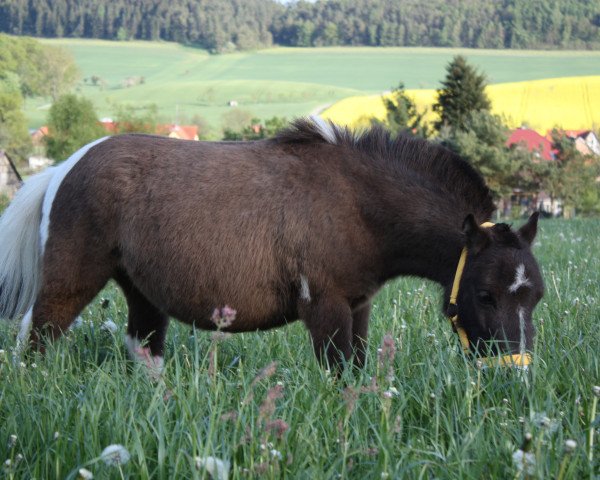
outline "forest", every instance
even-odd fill
[[[248,50],[277,45],[302,47],[344,45],[387,46],[416,46],[531,49],[592,49],[600,47],[600,0],[431,0],[424,2],[417,0],[319,0],[315,2],[298,1],[285,4],[273,0],[151,0],[132,2],[121,0],[0,0],[0,32],[38,37],[65,37],[119,40],[167,40],[204,48],[219,53],[238,50]]]

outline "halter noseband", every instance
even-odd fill
[[[461,345],[465,353],[470,353],[470,343],[465,330],[458,324],[458,309],[457,300],[459,288],[467,257],[467,247],[465,246],[462,250],[459,260],[451,292],[448,310],[448,314],[454,330],[458,334]],[[531,354],[525,353],[519,354],[509,354],[498,357],[481,357],[477,361],[486,366],[511,366],[526,367],[532,362]],[[486,228],[491,228],[496,224],[489,222],[485,222],[479,226]]]

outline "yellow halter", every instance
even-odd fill
[[[458,335],[463,350],[466,354],[470,352],[470,343],[467,335],[464,329],[458,324],[458,313],[457,300],[459,288],[467,257],[467,247],[465,246],[462,250],[459,260],[451,292],[449,304],[453,306],[455,314],[450,316],[450,320],[454,329]],[[532,360],[530,353],[522,354],[509,354],[498,357],[482,357],[477,360],[485,366],[516,366],[523,367],[529,365]],[[496,224],[489,222],[484,222],[480,227],[487,228],[493,227]]]

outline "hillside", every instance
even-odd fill
[[[443,77],[445,64],[457,53],[461,53],[486,73],[491,83],[498,83],[575,75],[593,75],[598,73],[600,52],[557,52],[450,49],[339,47],[313,49],[305,48],[279,48],[226,55],[209,55],[206,51],[163,42],[115,42],[96,40],[69,39],[65,40],[43,40],[48,44],[62,46],[72,52],[82,73],[77,92],[93,100],[100,117],[114,114],[114,105],[128,103],[137,106],[156,104],[163,120],[183,123],[199,115],[214,128],[220,128],[223,115],[231,111],[228,101],[238,101],[239,109],[249,111],[256,117],[267,118],[275,115],[289,118],[306,114],[351,96],[379,94],[403,81],[408,88],[436,88]],[[49,106],[47,99],[35,98],[27,101],[26,112],[31,128],[44,124]],[[129,87],[123,86],[127,78],[143,78],[143,82]],[[98,79],[95,87],[91,80],[94,76]]]

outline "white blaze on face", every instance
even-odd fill
[[[301,287],[300,292],[300,299],[305,300],[303,301],[309,302],[311,301],[311,297],[308,283],[307,279],[304,275],[300,275],[300,283]]]
[[[525,286],[529,287],[533,285],[532,284],[525,274],[525,268],[524,264],[520,264],[516,270],[515,277],[514,281],[508,288],[509,293],[516,293],[519,288]]]
[[[525,354],[526,348],[525,325],[525,311],[523,307],[519,306],[517,312],[519,320],[520,337],[519,354]]]

